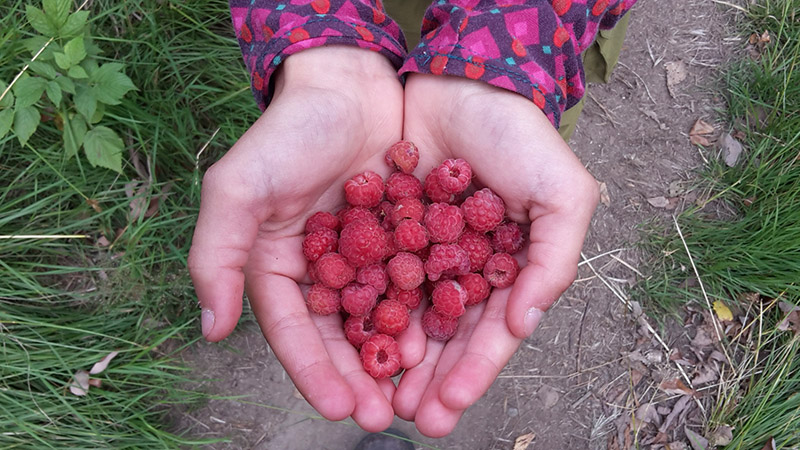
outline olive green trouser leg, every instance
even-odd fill
[[[406,39],[409,51],[417,46],[420,40],[421,32],[421,26],[425,11],[431,4],[433,0],[384,0],[384,5],[387,12],[390,17],[395,20],[402,29]]]

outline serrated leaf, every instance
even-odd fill
[[[84,79],[88,78],[88,75],[83,67],[79,66],[73,66],[69,68],[67,75],[72,78],[79,79]]]
[[[53,81],[49,81],[46,86],[45,91],[48,97],[57,108],[60,104],[62,99],[62,92],[61,88],[57,82]]]
[[[722,321],[733,321],[733,316],[732,312],[721,300],[717,300],[713,302],[713,308],[716,313],[718,318]]]
[[[97,105],[95,112],[90,121],[91,124],[95,124],[101,121],[105,113],[105,104],[101,102],[98,102]]]
[[[84,117],[88,122],[94,116],[97,106],[97,102],[94,91],[85,86],[78,86],[76,89],[76,93],[73,98],[77,111],[84,116]]]
[[[26,17],[31,26],[39,33],[48,37],[54,37],[57,33],[57,28],[45,14],[43,11],[31,5],[26,5]]]
[[[28,77],[22,78],[14,85],[14,91],[17,96],[15,106],[18,108],[22,108],[30,106],[37,102],[41,97],[44,92],[47,82],[42,77]]]
[[[85,137],[84,144],[84,150],[88,160],[94,166],[104,167],[115,171],[121,173],[122,169],[121,164],[122,160],[123,142],[121,138],[112,130],[104,126],[97,126],[88,132]]]
[[[39,124],[41,119],[40,114],[36,108],[32,106],[27,106],[29,107],[16,108],[14,118],[14,132],[18,139],[21,145],[25,145],[30,137],[32,136]]]
[[[78,64],[86,57],[86,53],[84,39],[81,35],[71,40],[64,45],[64,52],[69,58],[72,65]]]
[[[68,77],[63,76],[59,76],[54,80],[58,83],[62,90],[71,94],[75,94],[75,85],[73,81]]]
[[[65,22],[69,13],[71,1],[69,0],[43,0],[43,8],[46,16],[53,24],[56,28],[60,28]]]
[[[81,115],[75,115],[72,119],[64,118],[64,131],[63,136],[65,153],[68,158],[75,156],[83,143],[87,130],[87,126],[85,121]]]
[[[0,101],[0,108],[7,108],[11,107],[14,103],[14,96],[11,90],[9,90],[4,97]],[[4,81],[0,80],[0,95],[5,92],[8,85]]]
[[[119,104],[122,97],[128,92],[137,89],[132,81],[124,74],[120,72],[122,65],[115,63],[108,63],[101,66],[94,72],[90,78],[90,82],[94,82],[94,88],[98,101],[111,105]]]
[[[34,36],[34,37],[23,39],[22,42],[26,49],[32,56],[38,54],[39,54],[37,61],[49,61],[53,59],[53,53],[61,51],[61,47],[54,41],[50,41],[47,37],[41,36]]]
[[[45,77],[49,79],[54,79],[57,75],[57,71],[50,63],[37,60],[29,63],[29,67],[33,72],[37,74]]]
[[[0,139],[4,138],[10,129],[13,123],[14,117],[14,109],[5,109],[0,111]]]
[[[72,64],[70,59],[65,53],[59,52],[55,52],[54,55],[55,61],[59,68],[63,70],[68,70]]]
[[[68,37],[82,33],[87,21],[89,15],[89,11],[77,11],[69,15],[64,25],[60,28],[59,33],[62,37]]]

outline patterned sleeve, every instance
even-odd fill
[[[233,24],[251,79],[251,86],[259,107],[264,110],[271,100],[273,87],[269,80],[279,64],[289,56],[302,50],[328,44],[355,45],[384,54],[398,69],[402,64],[406,53],[406,43],[399,26],[386,15],[381,0],[229,0]]]
[[[598,29],[611,29],[637,0],[437,0],[426,11],[422,27],[422,41],[411,53],[400,70],[401,74],[411,72],[460,76],[478,80],[522,94],[543,110],[555,127],[559,125],[562,112],[577,103],[584,94],[585,79],[580,54],[594,42]]]

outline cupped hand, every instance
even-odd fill
[[[422,361],[403,374],[393,400],[394,411],[405,420],[414,420],[421,433],[433,437],[444,436],[453,430],[464,411],[485,393],[524,339],[532,333],[543,314],[574,280],[584,238],[598,199],[598,185],[541,111],[529,100],[518,94],[475,81],[456,77],[410,74],[406,82],[403,138],[417,143],[421,156],[417,176],[424,177],[430,169],[446,158],[463,158],[472,165],[475,185],[490,188],[504,199],[508,218],[530,226],[530,240],[520,260],[521,271],[513,287],[494,290],[487,302],[473,307],[461,318],[457,334],[445,344],[431,340],[405,344],[410,347],[426,346]]]
[[[345,47],[322,47],[302,51],[286,59],[277,74],[274,98],[265,112],[222,158],[209,169],[203,179],[200,212],[189,257],[189,268],[201,307],[202,332],[208,341],[220,341],[232,332],[241,314],[243,290],[247,295],[264,336],[301,393],[318,412],[332,421],[351,416],[366,431],[380,431],[389,426],[394,416],[391,401],[395,388],[391,380],[374,381],[363,369],[356,350],[346,340],[339,315],[319,316],[308,313],[302,292],[310,282],[301,246],[306,218],[317,211],[333,211],[344,205],[342,184],[353,175],[368,169],[386,176],[389,171],[383,160],[384,150],[401,138],[403,91],[393,66],[382,55],[361,49]]]

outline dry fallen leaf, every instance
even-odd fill
[[[666,197],[662,196],[659,196],[655,197],[647,198],[648,203],[649,203],[653,206],[659,208],[665,208],[669,205],[669,201]]]
[[[712,125],[699,118],[693,125],[689,132],[690,142],[694,145],[700,145],[707,147],[711,145],[710,136],[715,131]]]
[[[713,446],[724,446],[729,444],[732,440],[732,427],[728,425],[721,425],[712,431],[711,435],[709,437],[709,444]]]
[[[685,427],[684,430],[687,437],[691,445],[694,450],[708,450],[708,441],[702,436],[693,431],[687,427]]]
[[[676,97],[675,90],[674,90],[676,86],[687,78],[688,73],[686,64],[679,60],[677,61],[672,61],[665,64],[665,66],[667,77],[667,85],[669,93],[672,97]]]
[[[665,450],[687,450],[687,447],[685,443],[680,441],[676,441],[665,445]]]
[[[530,445],[535,437],[534,433],[530,433],[518,436],[515,440],[513,450],[527,450]]]
[[[600,198],[600,202],[607,207],[611,206],[610,205],[610,198],[607,186],[608,185],[604,182],[600,182],[599,185]]]
[[[89,382],[89,373],[83,370],[78,370],[75,374],[72,382],[69,387],[71,393],[77,396],[85,396],[88,392],[90,383]]]
[[[100,206],[98,201],[94,199],[86,199],[86,203],[90,205],[97,213],[102,213],[103,209]]]
[[[695,391],[686,386],[680,379],[674,377],[674,379],[662,381],[659,385],[659,389],[663,391],[668,394],[687,395],[691,395],[695,394]]]
[[[779,304],[779,308],[786,314],[782,321],[777,326],[778,330],[785,331],[793,331],[796,335],[800,334],[800,306],[797,306],[785,301],[781,301]]]
[[[657,425],[661,424],[661,417],[657,411],[656,403],[644,403],[636,410],[635,415],[637,422],[645,422]]]
[[[117,351],[113,351],[107,355],[98,362],[94,364],[92,368],[89,372],[89,374],[95,375],[100,373],[104,371],[107,367],[111,360],[120,353]]]
[[[774,450],[776,449],[776,445],[774,437],[770,437],[762,448],[761,450]]]
[[[721,145],[723,160],[730,167],[734,167],[736,164],[743,150],[742,144],[729,134],[724,132],[721,136]]]
[[[716,313],[717,317],[722,321],[733,321],[733,315],[731,311],[725,304],[725,303],[720,300],[713,301],[713,308]]]

